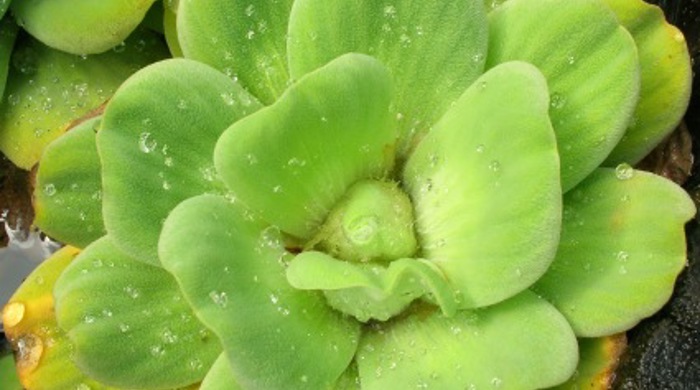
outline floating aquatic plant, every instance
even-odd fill
[[[669,297],[676,277],[685,264],[684,224],[696,211],[686,193],[670,181],[631,167],[676,125],[688,102],[690,73],[684,37],[665,22],[659,9],[635,0],[511,0],[486,8],[481,1],[409,2],[295,0],[246,3],[216,0],[181,1],[166,8],[166,34],[186,58],[163,61],[140,70],[120,86],[100,117],[85,122],[48,147],[39,167],[36,197],[37,224],[52,235],[84,250],[50,283],[42,284],[55,298],[57,338],[50,344],[44,330],[28,327],[35,298],[19,292],[2,313],[8,334],[19,346],[20,375],[28,379],[72,358],[78,370],[69,370],[74,386],[99,383],[120,388],[175,388],[200,383],[203,389],[226,388],[539,388],[559,385],[596,365],[605,343],[659,309]],[[71,351],[42,365],[41,354],[67,342]]]

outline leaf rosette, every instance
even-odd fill
[[[579,344],[627,330],[664,305],[685,262],[684,225],[696,208],[682,189],[663,178],[618,163],[644,154],[678,122],[687,103],[688,79],[679,78],[673,93],[653,94],[656,76],[647,71],[654,46],[684,45],[677,32],[641,2],[510,0],[488,11],[480,1],[443,2],[439,6],[409,2],[291,0],[262,3],[182,0],[171,9],[170,40],[175,36],[185,58],[164,61],[144,68],[121,85],[98,121],[96,142],[102,210],[89,212],[104,222],[105,236],[96,240],[71,226],[65,232],[49,217],[45,222],[76,246],[91,242],[55,283],[57,320],[75,347],[74,360],[88,377],[115,387],[169,388],[202,382],[202,388],[540,388],[558,385],[572,377],[579,363]],[[688,70],[687,50],[671,50],[661,66]],[[96,176],[85,174],[85,187],[94,189]],[[637,15],[645,15],[647,23],[627,25]],[[109,319],[100,315],[102,306],[111,307]],[[198,333],[213,332],[216,343]],[[48,167],[43,180],[53,180]]]

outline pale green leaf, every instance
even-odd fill
[[[467,0],[437,2],[401,0],[386,2],[370,0],[296,0],[293,6],[289,24],[289,65],[292,78],[296,80],[343,54],[353,52],[368,54],[378,59],[390,69],[396,87],[393,108],[400,137],[398,150],[404,159],[419,140],[461,94],[483,71],[487,46],[487,28],[485,12],[481,1]]]
[[[414,202],[418,240],[422,245],[422,257],[437,264],[460,296],[462,307],[478,307],[492,304],[514,295],[527,288],[544,273],[553,259],[558,241],[561,212],[561,191],[559,179],[559,160],[553,131],[547,114],[549,99],[546,82],[539,71],[531,65],[521,62],[512,62],[495,67],[476,81],[433,128],[408,161],[403,176],[409,194]]]
[[[627,330],[662,307],[671,295],[676,278],[686,264],[685,224],[695,213],[695,206],[684,190],[666,179],[622,165],[615,169],[600,168],[565,197],[561,243],[555,260],[550,268],[533,288],[560,310],[567,318],[579,337],[598,337]]]
[[[103,383],[124,388],[160,389],[185,386],[201,381],[221,351],[218,339],[197,320],[171,275],[162,269],[131,258],[115,247],[108,236],[91,244],[66,269],[57,281],[54,292],[56,300],[56,314],[59,326],[64,329],[73,345],[73,359],[86,375]]]
[[[453,318],[446,318],[435,312],[418,312],[394,322],[374,324],[363,337],[357,357],[362,388],[366,390],[397,388],[405,389],[424,388],[451,389],[533,389],[555,385],[565,381],[574,373],[578,359],[577,341],[565,318],[551,305],[531,292],[527,291],[511,299],[490,307],[471,311],[461,311]]]
[[[48,235],[61,242],[82,248],[105,234],[102,218],[102,196],[99,159],[96,146],[96,131],[102,117],[95,117],[78,125],[49,145],[42,156],[36,176],[34,196],[35,225]]]
[[[558,0],[509,0],[489,13],[489,49],[487,69],[507,61],[520,60],[534,64],[546,77],[551,97],[550,114],[556,134],[561,160],[562,187],[567,192],[602,163],[624,134],[638,100],[639,84],[639,62],[635,43],[631,36],[618,22],[615,16],[602,0],[583,0],[562,2]]]
[[[104,223],[115,244],[136,259],[158,265],[157,242],[163,220],[178,203],[192,196],[207,192],[222,192],[223,187],[214,168],[213,151],[217,139],[230,124],[259,108],[259,104],[235,82],[208,66],[191,60],[171,59],[144,68],[123,84],[105,109],[101,130],[98,134],[97,143],[103,167],[103,181]]]
[[[214,160],[218,171],[227,186],[239,200],[286,233],[302,238],[310,239],[332,208],[340,199],[350,185],[360,179],[381,177],[391,168],[396,133],[392,125],[389,110],[391,83],[387,71],[380,63],[368,56],[357,54],[348,54],[309,74],[290,87],[276,103],[236,123],[225,132],[217,143]]]
[[[163,266],[176,277],[181,288],[199,318],[219,336],[237,381],[241,387],[267,389],[318,389],[330,387],[346,369],[353,357],[356,349],[360,330],[357,322],[342,316],[327,306],[321,294],[294,289],[286,281],[285,266],[291,256],[284,249],[279,229],[253,221],[241,206],[216,195],[204,195],[186,200],[175,208],[166,221],[159,245],[159,251]]]

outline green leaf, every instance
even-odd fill
[[[624,334],[610,336],[601,338],[589,338],[579,339],[579,353],[580,357],[579,364],[574,375],[566,382],[551,390],[570,390],[574,389],[605,390],[611,389],[615,378],[615,371],[626,346],[626,339]]]
[[[184,199],[206,192],[221,192],[224,188],[215,171],[212,157],[215,143],[223,131],[232,123],[258,109],[259,104],[236,83],[208,66],[190,60],[172,59],[155,64],[140,71],[122,85],[106,108],[97,141],[103,168],[103,209],[105,225],[115,244],[136,259],[158,265],[157,244],[162,222],[171,210]]]
[[[164,7],[163,25],[164,35],[166,42],[173,57],[184,57],[177,35],[177,16],[174,10],[170,7]]]
[[[568,191],[599,166],[619,141],[628,125],[638,100],[639,82],[639,63],[635,44],[629,33],[623,28],[602,0],[582,0],[563,3],[557,0],[510,0],[489,13],[489,51],[487,69],[507,61],[522,60],[533,64],[546,76],[551,96],[550,112],[561,157],[562,188]]]
[[[13,355],[9,353],[0,352],[0,375],[3,379],[3,386],[6,386],[5,390],[22,390],[23,388],[19,381],[16,370]]]
[[[545,272],[554,256],[559,236],[561,205],[561,190],[559,182],[559,163],[554,134],[547,114],[549,103],[546,81],[535,67],[523,62],[512,62],[493,68],[474,83],[434,127],[417,148],[407,163],[402,177],[415,206],[416,231],[423,250],[421,256],[437,264],[461,297],[461,307],[466,308],[483,306],[495,303],[514,295],[530,286]]]
[[[641,82],[640,99],[627,132],[605,162],[610,167],[624,162],[634,164],[646,155],[678,125],[687,108],[691,92],[692,72],[687,44],[681,31],[666,22],[662,10],[658,7],[639,0],[603,0],[614,11],[623,26],[632,34],[638,49],[641,68]]]
[[[121,46],[107,53],[91,56],[79,56],[67,54],[47,47],[27,36],[19,40],[12,56],[12,63],[5,92],[5,101],[0,107],[0,149],[14,164],[28,171],[38,161],[46,145],[65,132],[71,122],[86,115],[106,101],[126,78],[138,69],[167,55],[167,51],[157,34],[144,30],[134,34]],[[14,4],[26,4],[23,0]]]
[[[213,364],[200,386],[198,390],[243,390],[236,381],[225,353],[222,353]]]
[[[109,385],[130,388],[170,388],[183,386],[199,382],[221,351],[220,343],[195,317],[179,290],[172,276],[163,270],[132,258],[118,250],[107,236],[87,247],[62,274],[55,285],[56,311],[58,323],[66,332],[74,347],[73,359],[86,375]]]
[[[343,317],[328,307],[319,294],[294,289],[286,282],[285,265],[291,256],[282,247],[279,229],[248,220],[249,215],[238,205],[218,196],[204,195],[185,201],[172,211],[164,225],[159,248],[163,266],[176,277],[181,288],[200,319],[219,336],[238,383],[245,388],[278,389],[318,389],[330,387],[340,376],[349,364],[355,352],[360,329],[357,322]],[[192,244],[192,237],[197,237],[196,245]]]
[[[2,103],[8,74],[10,67],[10,59],[19,28],[11,17],[2,18],[2,2],[0,2],[0,103]]]
[[[0,19],[2,19],[3,18],[11,3],[11,0],[0,0]]]
[[[441,272],[433,263],[422,259],[398,259],[391,262],[387,268],[377,264],[359,264],[335,259],[321,252],[306,251],[296,256],[287,269],[287,279],[294,288],[305,290],[324,290],[330,305],[345,313],[350,314],[362,322],[367,322],[370,318],[385,321],[399,313],[415,299],[429,293],[437,302],[446,316],[453,316],[456,310],[454,294]]]
[[[27,31],[43,43],[62,51],[75,54],[90,54],[103,52],[118,45],[130,35],[142,20],[154,0],[22,0],[12,2],[11,8],[20,25]]]
[[[81,123],[53,142],[47,147],[41,159],[37,173],[34,195],[35,225],[48,235],[62,242],[82,248],[104,235],[105,231],[102,219],[102,199],[99,158],[96,146],[96,131],[102,117],[96,117]]]
[[[350,54],[341,57],[298,81],[274,104],[234,124],[222,136],[216,146],[214,160],[219,174],[235,196],[270,223],[276,225],[284,232],[302,238],[310,238],[325,219],[329,211],[355,181],[366,178],[381,178],[389,168],[393,159],[393,147],[396,135],[389,112],[391,85],[389,75],[382,65],[370,57],[358,54]]]
[[[3,310],[3,319],[4,331],[17,353],[16,367],[22,386],[27,389],[41,389],[50,390],[75,389],[88,386],[92,389],[107,389],[107,387],[87,377],[71,359],[73,348],[64,331],[57,326],[54,301],[52,292],[56,281],[64,270],[80,252],[76,248],[67,246],[58,251],[38,266],[15,292]],[[3,390],[7,379],[2,376]]]
[[[232,0],[180,0],[177,12],[177,34],[185,57],[204,62],[237,79],[244,87],[265,104],[271,104],[282,94],[288,85],[287,60],[286,48],[287,44],[287,24],[293,0],[256,1],[248,2]]]
[[[615,169],[599,169],[565,197],[561,243],[556,258],[548,272],[534,285],[534,290],[546,298],[566,316],[579,337],[597,337],[627,330],[644,318],[656,312],[670,298],[676,278],[686,264],[686,250],[684,225],[695,213],[695,206],[686,193],[674,183],[653,174],[634,170],[625,164]]]
[[[487,308],[460,312],[453,318],[446,318],[434,312],[418,312],[394,322],[376,324],[365,334],[359,349],[357,359],[363,389],[413,388],[464,389],[533,389],[555,385],[568,379],[574,372],[578,358],[577,341],[567,322],[555,308],[532,293],[527,291],[511,299]]]
[[[393,109],[397,118],[395,125],[399,128],[400,140],[397,151],[405,158],[418,141],[462,93],[483,71],[487,46],[487,28],[485,12],[481,1],[468,0],[435,2],[398,0],[389,3],[371,0],[296,0],[292,9],[289,26],[289,67],[293,79],[298,79],[344,53],[357,52],[371,55],[385,64],[392,74],[396,88]]]

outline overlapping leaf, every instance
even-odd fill
[[[237,381],[243,388],[289,389],[328,388],[337,380],[351,361],[357,346],[360,328],[354,320],[343,317],[325,304],[322,295],[295,289],[286,283],[285,264],[290,257],[283,248],[279,229],[252,220],[242,207],[218,196],[204,195],[184,201],[170,214],[163,228],[159,249],[163,266],[177,278],[180,287],[200,319],[218,335]],[[196,245],[191,244],[193,237],[197,239]]]
[[[627,330],[644,318],[659,310],[671,295],[676,277],[686,264],[686,253],[684,225],[695,213],[695,206],[682,189],[666,179],[622,165],[615,169],[599,169],[565,197],[562,237],[555,261],[547,272],[533,288],[551,302],[566,316],[579,337],[596,337]]]
[[[42,42],[47,45],[63,51],[79,55],[86,54],[101,53],[123,42],[139,24],[155,0],[103,0],[99,1],[85,0],[22,0],[12,2],[11,8],[19,23],[34,36]]]
[[[116,50],[93,56],[80,56],[67,54],[50,48],[26,36],[17,42],[17,48],[12,55],[12,63],[5,92],[4,102],[0,107],[0,150],[17,166],[28,170],[38,161],[45,146],[62,134],[75,119],[82,117],[106,101],[123,81],[139,68],[166,56],[167,51],[158,37],[148,30],[135,34]]]
[[[389,105],[391,97],[391,82],[387,71],[379,62],[365,55],[349,54],[335,60],[297,82],[274,104],[234,124],[221,137],[216,146],[214,159],[217,170],[228,187],[238,199],[285,232],[300,238],[310,239],[335,204],[353,183],[361,179],[382,177],[391,168],[396,132],[392,126]]]
[[[200,382],[221,351],[219,341],[194,315],[171,275],[162,269],[131,258],[113,245],[109,237],[105,237],[89,245],[61,275],[55,287],[57,322],[66,332],[74,347],[72,358],[86,375],[107,384],[122,388],[176,388]]]
[[[140,71],[122,85],[106,108],[97,142],[103,169],[102,176],[105,226],[118,247],[135,258],[158,265],[157,242],[163,220],[178,203],[192,196],[208,192],[222,192],[223,186],[216,172],[212,158],[215,143],[223,131],[235,121],[258,109],[258,102],[231,79],[207,66],[190,60],[174,59],[155,64]]]
[[[622,137],[630,121],[638,100],[639,82],[639,65],[636,46],[631,36],[620,24],[602,0],[582,0],[563,3],[557,0],[509,0],[489,13],[489,49],[487,69],[506,61],[521,60],[534,64],[546,77],[551,97],[550,114],[557,137],[558,148],[560,152],[562,185],[565,191],[573,187],[601,164]]]
[[[436,264],[461,296],[461,307],[476,307],[493,304],[516,294],[529,286],[545,272],[553,258],[558,243],[561,209],[561,191],[559,179],[559,163],[554,134],[548,117],[549,97],[546,81],[538,70],[525,62],[512,62],[494,68],[476,81],[434,127],[418,147],[407,163],[403,178],[416,209],[416,229],[422,248],[422,256]]]
[[[95,136],[102,117],[96,117],[79,124],[47,147],[43,155],[37,172],[35,185],[37,189],[34,193],[35,224],[51,237],[62,242],[82,248],[105,234],[102,218],[102,196],[99,157],[97,153]]]
[[[485,12],[481,1],[468,0],[433,2],[420,2],[405,0],[382,2],[370,0],[347,0],[337,1],[315,0],[296,0],[292,9],[289,24],[289,67],[292,78],[297,79],[345,53],[356,52],[372,55],[388,67],[393,77],[395,88],[393,107],[400,138],[398,151],[402,158],[406,157],[415,144],[461,94],[483,71],[487,45],[487,29]]]

